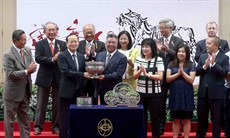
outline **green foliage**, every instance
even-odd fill
[[[33,85],[32,89],[32,93],[30,105],[30,115],[31,121],[34,121],[36,109],[37,101],[37,95],[38,87],[35,85]],[[192,121],[197,121],[197,92],[198,92],[197,87],[194,87],[194,96],[195,108],[193,112],[193,116]],[[46,115],[46,121],[51,121],[52,113],[51,104],[52,106],[52,100],[51,95],[49,98],[47,110]],[[0,121],[3,121],[4,115],[4,111],[3,104],[0,100]],[[166,112],[166,117],[167,121],[172,121],[170,117],[170,112],[167,108]],[[0,99],[2,99],[2,96],[3,88],[4,87],[0,86]],[[167,99],[166,106],[167,107],[168,107],[168,101]],[[148,114],[148,119],[150,122],[150,118]]]
[[[30,115],[31,121],[34,121],[35,117],[37,102],[37,96],[38,86],[34,85],[33,84],[32,91],[32,92],[30,104]],[[47,121],[51,121],[52,117],[51,119],[52,115],[52,101],[51,94],[49,97],[48,104],[46,112],[46,116],[45,120]]]
[[[30,104],[30,115],[31,121],[34,121],[36,109],[37,103],[37,91],[38,87],[35,85],[33,85],[32,90],[32,92]],[[0,101],[1,99],[0,104],[0,121],[3,121],[4,119],[4,108],[2,98],[3,87],[1,85],[0,88]],[[48,105],[46,115],[46,121],[51,121],[52,113],[51,106],[52,100],[50,96],[49,98]]]

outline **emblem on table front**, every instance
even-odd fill
[[[111,134],[113,130],[113,126],[111,121],[109,119],[105,118],[103,119],[99,121],[101,122],[99,122],[97,127],[98,131],[99,134],[103,137],[107,137]]]

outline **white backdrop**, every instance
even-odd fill
[[[103,42],[108,31],[112,31],[117,34],[121,28],[117,21],[117,17],[119,17],[121,13],[128,13],[129,9],[136,13],[140,14],[142,18],[147,18],[148,23],[150,26],[154,26],[158,25],[160,19],[169,18],[175,21],[176,26],[193,28],[194,34],[194,39],[197,41],[206,37],[206,33],[205,28],[207,22],[212,21],[216,21],[218,24],[218,0],[17,0],[17,27],[25,31],[27,35],[27,45],[34,49],[33,42],[37,41],[42,38],[44,38],[42,27],[42,25],[48,21],[52,21],[58,24],[59,28],[59,39],[64,40],[67,35],[73,31],[78,32],[80,37],[83,37],[82,30],[83,25],[89,23],[93,23],[96,27],[96,32],[102,32],[99,38]]]

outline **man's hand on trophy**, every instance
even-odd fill
[[[105,79],[105,75],[98,75],[100,76],[96,79],[100,80],[104,80]]]
[[[92,79],[93,78],[92,75],[87,72],[84,72],[84,77],[88,79]]]

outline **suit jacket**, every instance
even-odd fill
[[[35,84],[39,86],[45,87],[49,87],[54,79],[55,79],[57,85],[59,85],[60,77],[60,71],[58,67],[57,63],[52,62],[52,55],[49,44],[47,38],[36,43],[35,50],[35,61],[40,65],[39,68],[36,79]],[[55,55],[59,50],[60,48],[60,51],[63,51],[67,49],[66,44],[64,41],[61,41],[56,39],[55,42],[54,51]]]
[[[105,51],[106,50],[104,42],[98,41],[99,40],[94,40],[93,43],[94,43],[96,48],[95,51],[98,55],[99,52]],[[86,40],[83,40],[79,42],[79,46],[77,50],[77,51],[83,54],[84,56],[85,52]],[[97,57],[93,57],[91,54],[89,58],[90,59],[87,59],[85,60],[90,61],[94,60],[95,62],[96,58]]]
[[[16,50],[14,46],[13,46],[4,54],[3,59],[3,68],[5,72],[6,73],[5,78],[3,93],[3,98],[7,100],[18,102],[22,101],[24,99],[25,95],[25,91],[27,83],[29,83],[29,88],[30,92],[29,95],[31,95],[32,87],[32,83],[31,76],[30,74],[26,75],[25,71],[29,65],[33,62],[32,54],[30,48],[26,47],[24,49],[26,50],[23,50],[24,59],[25,63],[23,63],[23,61],[17,50]]]
[[[58,58],[58,65],[60,69],[61,73],[60,88],[60,97],[67,98],[71,98],[76,95],[76,92],[80,93],[77,95],[82,95],[83,93],[82,89],[83,87],[83,80],[85,69],[85,57],[81,53],[77,52],[77,58],[79,67],[79,71],[77,71],[77,68],[73,61],[72,56],[69,52],[70,51],[66,50],[60,54]]]
[[[169,50],[166,55],[165,52],[162,50],[160,50],[158,54],[160,58],[161,57],[163,59],[164,67],[164,72],[163,76],[162,85],[164,85],[166,88],[166,84],[168,87],[168,83],[166,83],[166,71],[169,64],[176,56],[176,51],[179,45],[184,42],[183,39],[180,38],[176,36],[172,35],[170,40],[168,44]],[[159,40],[163,43],[164,46],[164,39],[162,36]]]
[[[124,73],[126,69],[127,65],[127,59],[125,55],[121,53],[117,50],[111,58],[105,67],[103,74],[105,75],[105,79],[100,81],[99,80],[100,86],[100,91],[105,92],[110,91],[108,90],[113,90],[114,86],[119,83],[122,82],[122,76]],[[97,58],[96,56],[96,61],[98,61],[105,62],[107,53],[107,51],[103,51],[105,52],[98,53]]]
[[[166,55],[165,52],[162,50],[159,51],[159,56],[163,59],[165,70],[166,70],[169,63],[171,61],[175,58],[176,54],[176,52],[175,54],[176,50],[180,44],[184,42],[183,39],[180,38],[176,36],[172,35],[171,39],[170,40],[168,45],[169,49],[169,51],[167,53]],[[159,40],[164,44],[164,40],[162,36]]]
[[[226,74],[227,76],[229,65],[229,58],[221,51],[220,50],[216,57],[216,61],[215,59],[216,64],[212,67],[207,68],[209,69],[204,70],[203,67],[208,56],[208,53],[203,54],[201,55],[196,69],[197,73],[197,74],[195,75],[200,76],[200,82],[198,90],[198,97],[205,97],[206,93],[206,87],[208,90],[208,98],[211,99],[224,99],[225,97],[225,85],[224,87],[225,79]]]
[[[196,46],[195,61],[198,62],[199,60],[200,55],[206,53],[207,53],[206,48],[206,39],[204,39],[199,41],[198,41],[196,45]],[[223,50],[221,51],[225,53],[229,51],[229,46],[227,41],[222,39],[221,38],[220,45],[220,49]]]

